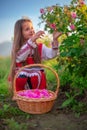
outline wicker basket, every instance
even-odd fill
[[[52,108],[54,104],[55,100],[57,97],[59,89],[59,78],[57,73],[51,68],[45,65],[39,64],[35,64],[31,65],[27,65],[23,67],[19,70],[18,71],[14,78],[14,95],[13,97],[17,102],[19,109],[20,109],[25,112],[27,113],[34,114],[41,114],[51,111]],[[17,91],[16,90],[16,78],[20,71],[26,67],[26,68],[33,67],[37,67],[37,66],[45,68],[51,70],[56,78],[57,82],[56,92],[55,90],[55,92],[50,90],[48,90],[51,94],[52,96],[49,98],[38,98],[36,99],[32,98],[34,99],[30,98],[24,98],[24,97],[17,94],[19,92]],[[23,89],[22,91],[24,91]]]

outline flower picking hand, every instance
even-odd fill
[[[36,40],[45,34],[44,31],[37,31],[39,32],[35,33],[35,35],[31,38],[32,42],[36,42]]]
[[[52,48],[54,49],[58,49],[58,40],[57,40],[60,35],[62,35],[62,32],[60,32],[54,31],[53,33],[53,37]]]
[[[62,35],[62,32],[60,32],[54,31],[53,34],[53,41],[57,41],[57,38]]]

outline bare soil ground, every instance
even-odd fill
[[[72,112],[68,109],[62,109],[61,110],[60,105],[63,99],[63,95],[61,94],[60,94],[57,99],[51,111],[45,114],[39,115],[32,115],[31,119],[29,121],[30,125],[31,123],[30,128],[32,130],[87,130],[87,114],[84,114],[79,117],[77,117],[76,118],[75,113]],[[62,95],[62,99],[61,97]]]

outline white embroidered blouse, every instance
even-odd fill
[[[22,61],[25,61],[29,54],[32,53],[33,56],[34,50],[32,49],[36,47],[36,44],[31,41],[31,39],[29,39],[27,43],[21,47],[21,49],[17,52],[16,59],[16,63],[18,63]],[[53,49],[53,47],[51,48],[49,48],[43,44],[42,46],[41,59],[42,60],[48,60],[53,58],[57,56],[58,54],[58,47],[57,49]]]

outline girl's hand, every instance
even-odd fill
[[[53,33],[53,41],[57,41],[58,37],[63,34],[61,33],[63,32],[59,32],[55,31]]]
[[[58,37],[63,33],[61,32],[54,31],[53,33],[53,37],[52,48],[54,49],[58,49],[58,39],[57,41]]]
[[[32,42],[36,42],[36,40],[45,34],[44,31],[37,31],[39,32],[35,33],[35,35],[31,38]]]

